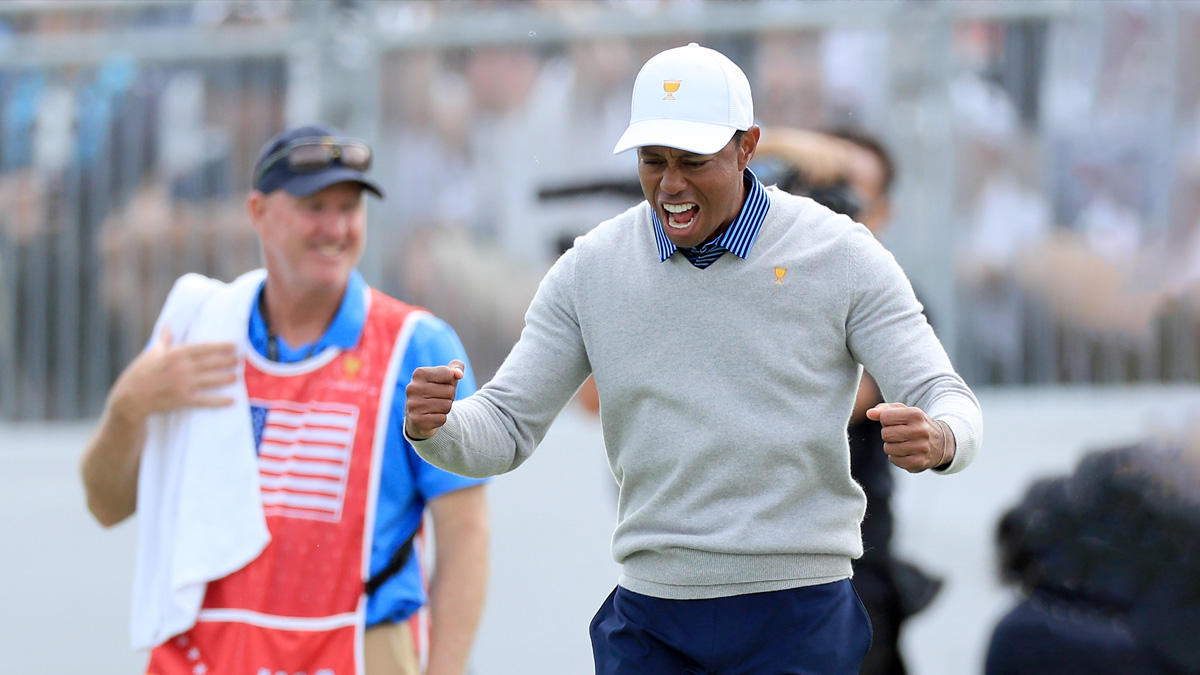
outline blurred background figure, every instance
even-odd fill
[[[1020,283],[1017,269],[1022,257],[1045,242],[1051,227],[1050,204],[1038,190],[1027,167],[1028,149],[1016,104],[1006,90],[974,73],[964,73],[950,85],[950,95],[956,139],[956,166],[962,167],[955,194],[964,220],[958,235],[954,265],[959,285],[961,320],[960,344],[968,355],[963,364],[969,375],[987,382],[1014,383],[1029,380],[1027,337],[1032,331],[1028,323],[1041,317],[1028,287]]]
[[[0,329],[0,415],[7,419],[73,419],[97,412],[116,369],[142,345],[148,317],[181,267],[228,277],[251,267],[251,256],[222,257],[213,251],[248,249],[228,199],[252,148],[290,119],[329,118],[380,141],[379,169],[393,181],[398,200],[379,210],[394,226],[363,261],[381,289],[418,300],[458,324],[485,380],[514,342],[535,283],[567,240],[638,199],[628,184],[629,160],[602,152],[626,112],[634,63],[697,32],[745,64],[762,96],[757,116],[764,128],[864,129],[885,142],[908,171],[895,189],[904,195],[886,242],[921,290],[967,380],[985,385],[1200,380],[1194,285],[1195,208],[1186,199],[1200,150],[1200,87],[1186,66],[1200,54],[1188,41],[1168,39],[1200,26],[1200,3],[1023,3],[1010,14],[968,3],[874,3],[839,13],[823,3],[792,7],[757,2],[736,18],[722,2],[340,2],[147,1],[95,6],[31,2],[0,10],[0,39],[13,46],[0,61],[0,255],[7,321]],[[314,26],[313,51],[293,53],[294,36]],[[178,55],[167,59],[138,35],[176,44]],[[250,47],[240,39],[255,31],[267,38]],[[72,45],[70,52],[39,51],[48,44]],[[209,41],[205,30],[231,39]]]
[[[864,372],[848,430],[852,476],[863,488],[867,496],[867,511],[862,527],[864,555],[854,563],[854,585],[872,621],[872,643],[860,671],[865,675],[904,675],[906,671],[899,641],[903,622],[927,606],[937,594],[942,582],[894,554],[891,544],[895,527],[891,503],[894,487],[894,470],[884,451],[879,422],[866,418],[866,411],[884,401],[872,376]],[[822,133],[787,127],[766,128],[753,167],[765,184],[775,184],[785,191],[806,196],[865,225],[877,238],[883,235],[892,213],[890,194],[896,172],[892,157],[880,141],[862,131],[846,128]]]
[[[1198,446],[1147,444],[1097,451],[1085,457],[1070,475],[1041,479],[1001,518],[996,532],[1000,575],[1020,592],[1023,598],[997,624],[987,653],[986,675],[1034,675],[1073,672],[1152,675],[1200,672],[1200,647],[1194,639],[1200,626],[1200,476]]]

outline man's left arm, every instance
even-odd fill
[[[429,606],[433,628],[426,675],[461,675],[465,670],[485,599],[488,564],[489,531],[485,487],[481,484],[449,492],[433,499],[428,507],[432,516],[435,542],[435,558],[431,583]]]
[[[936,467],[938,473],[956,473],[971,463],[982,444],[982,415],[977,398],[953,367],[943,347],[924,316],[908,280],[893,257],[864,228],[852,236],[852,297],[847,323],[847,343],[855,357],[876,380],[887,402],[868,411],[868,416],[881,422],[885,449],[892,463],[912,473]]]
[[[881,403],[866,411],[867,418],[881,422],[884,451],[894,465],[911,473],[916,473],[929,469],[945,469],[953,462],[956,450],[956,437],[946,421],[932,419],[923,410],[900,403]]]

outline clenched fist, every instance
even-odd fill
[[[956,441],[952,431],[946,423],[929,417],[923,410],[900,403],[882,403],[865,412],[868,418],[879,421],[883,426],[881,433],[884,444],[884,450],[893,464],[911,473],[915,473],[945,465],[953,460],[956,447]]]
[[[406,388],[405,432],[411,439],[422,440],[432,437],[444,423],[455,399],[458,381],[464,377],[465,365],[462,361],[453,360],[446,366],[419,367],[414,371],[412,380]]]

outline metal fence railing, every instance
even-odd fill
[[[227,279],[260,263],[243,205],[254,155],[265,140],[285,125],[322,118],[372,141],[389,199],[371,206],[371,239],[361,268],[373,284],[446,317],[459,332],[482,380],[490,377],[515,339],[535,283],[570,238],[638,200],[632,158],[609,153],[627,119],[629,88],[642,60],[662,48],[696,39],[736,57],[750,75],[763,128],[857,126],[884,140],[898,164],[893,223],[883,240],[909,272],[961,371],[977,385],[1109,381],[1195,381],[1199,376],[1195,290],[1200,274],[1200,188],[1200,74],[1191,69],[1198,48],[1182,38],[1200,28],[1198,3],[975,2],[499,3],[108,0],[104,3],[58,0],[0,4],[0,419],[77,418],[96,414],[115,375],[142,346],[172,280],[189,270]]]

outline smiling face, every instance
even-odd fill
[[[701,155],[663,146],[646,146],[638,148],[638,174],[644,196],[656,211],[668,238],[678,247],[693,247],[719,237],[740,213],[746,196],[742,173],[755,152],[759,136],[759,127],[753,126],[744,133],[736,136],[720,151],[711,155]]]
[[[248,204],[252,222],[261,239],[268,276],[301,295],[341,294],[363,251],[366,232],[366,213],[361,184],[342,181],[306,197],[296,197],[281,189],[267,194],[252,191]]]

